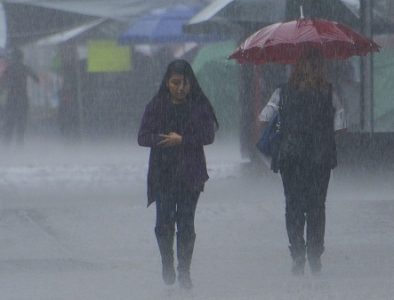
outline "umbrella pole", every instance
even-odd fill
[[[373,54],[369,54],[361,58],[361,84],[360,123],[362,131],[369,131],[371,138],[374,131],[374,110],[373,87]],[[362,30],[363,34],[369,38],[372,38],[373,33],[372,30],[372,0],[361,0],[360,3],[361,18]]]

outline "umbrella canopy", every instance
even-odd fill
[[[197,5],[183,5],[178,5],[162,9],[156,9],[151,11],[134,22],[131,25],[119,38],[119,43],[124,44],[153,43],[173,43],[196,42],[202,42],[218,40],[218,36],[203,34],[188,34],[183,32],[183,25],[187,23],[189,19],[199,11],[201,7]]]
[[[301,19],[288,22],[278,23],[260,29],[245,40],[234,53],[230,55],[230,58],[235,59],[240,63],[251,63],[255,64],[274,63],[292,64],[297,62],[300,58],[308,53],[312,49],[317,49],[325,59],[345,59],[353,55],[363,56],[370,52],[379,51],[380,46],[371,40],[361,35],[350,28],[340,23],[323,19]]]

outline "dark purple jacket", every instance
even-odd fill
[[[179,176],[183,181],[185,185],[192,190],[198,189],[202,190],[204,184],[209,178],[207,173],[205,156],[203,146],[214,142],[215,126],[214,116],[208,104],[195,99],[190,102],[191,117],[186,124],[182,138],[182,143],[180,147],[178,163]],[[148,186],[148,206],[155,201],[155,196],[160,190],[159,176],[161,169],[160,159],[162,148],[157,145],[161,139],[158,134],[166,134],[169,132],[164,132],[165,124],[171,104],[169,98],[161,99],[155,96],[145,109],[138,135],[138,141],[139,145],[151,148],[149,160],[149,165],[147,182]]]

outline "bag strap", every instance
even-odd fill
[[[280,123],[281,116],[280,118],[281,114],[281,111],[283,111],[283,106],[284,102],[283,97],[284,89],[286,89],[286,85],[284,84],[279,87],[280,89],[279,95],[278,112],[278,120]]]

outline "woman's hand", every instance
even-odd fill
[[[179,145],[182,143],[182,136],[174,132],[170,132],[169,134],[162,134],[158,135],[163,139],[157,144],[158,146],[169,147]]]

